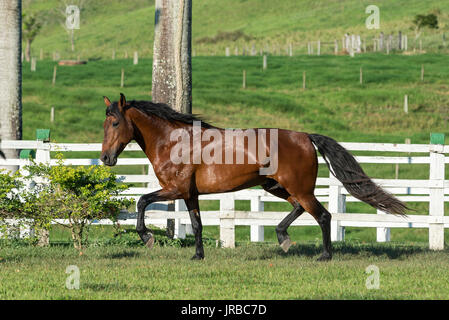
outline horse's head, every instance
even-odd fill
[[[119,102],[112,103],[107,97],[104,97],[104,101],[107,107],[106,112],[106,118],[104,122],[104,138],[102,146],[101,160],[105,165],[114,166],[117,162],[117,158],[127,145],[134,137],[133,126],[130,120],[126,116],[126,101],[125,97],[121,92]]]

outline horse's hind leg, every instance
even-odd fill
[[[330,226],[331,219],[331,215],[324,207],[315,197],[313,194],[302,196],[303,197],[298,197],[298,200],[305,210],[311,214],[315,219],[318,223],[322,231],[323,243],[323,254],[317,259],[320,261],[330,260],[332,258],[331,239],[330,235],[331,225]]]
[[[289,248],[291,245],[291,241],[289,236],[287,232],[287,228],[291,225],[291,223],[299,217],[304,211],[304,208],[297,202],[295,201],[291,203],[294,207],[294,208],[279,224],[276,228],[276,232],[279,243],[284,252],[287,252]]]
[[[286,253],[291,245],[291,241],[287,231],[288,228],[294,220],[295,220],[304,212],[304,208],[299,204],[299,202],[291,198],[290,194],[282,187],[274,188],[266,185],[262,187],[268,192],[276,196],[286,200],[290,202],[294,208],[278,225],[276,228],[276,232],[279,244]]]
[[[196,249],[195,254],[191,259],[194,260],[199,260],[204,259],[204,252],[202,238],[202,225],[199,208],[198,196],[193,196],[188,199],[185,199],[185,202],[188,209],[192,225],[193,233],[194,231]]]

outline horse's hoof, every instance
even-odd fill
[[[148,249],[152,249],[154,244],[154,238],[152,235],[150,238],[146,243],[147,244],[145,244]]]
[[[288,236],[280,245],[280,246],[285,253],[287,253],[289,249],[292,244],[290,239]]]
[[[193,255],[195,256],[192,256],[191,260],[203,260],[204,258],[205,257],[197,254]]]
[[[330,261],[332,258],[332,256],[328,253],[324,253],[316,260],[319,261]]]

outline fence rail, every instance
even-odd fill
[[[449,151],[449,145],[444,145],[444,136],[440,134],[433,134],[430,144],[351,143],[340,143],[349,151],[360,151],[406,153],[404,156],[355,156],[361,164],[404,164],[411,165],[422,164],[429,165],[429,179],[374,179],[374,181],[404,202],[422,202],[429,203],[429,212],[423,212],[405,217],[390,215],[378,210],[376,214],[346,212],[346,203],[360,201],[349,195],[341,183],[331,175],[327,178],[323,177],[318,178],[315,193],[319,201],[328,203],[328,209],[332,213],[331,232],[332,241],[344,241],[344,227],[368,227],[377,228],[377,242],[390,241],[390,228],[429,228],[429,248],[435,250],[444,249],[444,229],[449,227],[449,216],[444,216],[444,203],[449,201],[449,180],[445,180],[445,164],[449,162],[449,157],[444,157]],[[250,225],[251,241],[264,241],[264,226],[276,226],[289,212],[264,212],[264,202],[280,202],[284,200],[275,197],[261,189],[248,189],[232,193],[201,195],[199,200],[218,200],[220,204],[220,211],[202,211],[202,224],[220,226],[220,240],[223,247],[235,247],[235,225]],[[42,141],[5,141],[0,141],[0,149],[35,150],[35,161],[56,165],[57,161],[51,158],[51,152],[101,152],[101,144],[97,143],[82,144],[78,143],[53,143]],[[117,166],[148,166],[148,174],[124,174],[118,176],[118,180],[125,183],[140,183],[143,187],[131,187],[121,196],[137,199],[143,194],[155,191],[160,188],[158,181],[147,158],[118,158]],[[190,219],[183,200],[176,200],[175,211],[166,211],[167,207],[161,204],[148,207],[145,220],[147,224],[165,225],[168,219],[175,219],[175,236],[182,239],[191,231]],[[99,159],[74,158],[65,160],[66,165],[100,165]],[[294,222],[292,226],[306,226],[317,225],[316,221],[308,214],[304,214]],[[30,163],[30,159],[1,159],[0,166],[11,165],[21,167]],[[136,213],[123,213],[120,217],[120,224],[136,225]],[[249,200],[251,204],[251,211],[235,211],[235,200]],[[137,144],[131,142],[124,151],[142,151]],[[112,224],[110,220],[99,220],[95,224]],[[319,163],[324,163],[323,159],[319,156]]]

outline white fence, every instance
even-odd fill
[[[390,228],[429,228],[429,248],[435,250],[444,250],[444,228],[449,228],[449,217],[444,215],[444,203],[449,200],[449,181],[445,179],[445,163],[449,163],[449,158],[444,157],[449,151],[449,147],[442,144],[394,144],[372,143],[341,143],[346,149],[353,151],[393,152],[403,154],[403,156],[360,156],[356,157],[360,163],[389,164],[429,164],[429,175],[427,180],[405,179],[375,179],[373,180],[404,202],[429,202],[429,212],[408,215],[407,217],[388,215],[380,211],[376,214],[346,213],[346,203],[359,201],[348,194],[340,182],[332,176],[328,178],[318,178],[315,193],[319,201],[328,203],[328,208],[332,215],[331,237],[333,241],[344,241],[344,227],[377,227],[377,242],[390,241]],[[264,241],[264,226],[276,226],[289,212],[264,212],[264,202],[280,202],[284,200],[275,197],[261,189],[248,189],[232,193],[207,195],[201,195],[199,200],[220,200],[220,211],[202,211],[202,224],[220,226],[220,240],[223,247],[235,247],[235,225],[250,225],[251,241]],[[101,144],[52,143],[40,141],[1,141],[0,149],[36,149],[35,161],[40,162],[50,162],[53,166],[57,160],[50,158],[50,151],[68,152],[89,151],[101,152]],[[127,183],[144,183],[146,187],[131,187],[122,195],[138,199],[141,195],[160,189],[148,158],[118,158],[117,166],[128,165],[149,166],[148,174],[128,174],[119,176],[120,181]],[[155,205],[146,212],[146,224],[166,225],[167,219],[175,219],[175,237],[183,238],[191,229],[189,216],[183,201],[176,201],[175,211],[160,210],[161,206]],[[292,226],[310,226],[318,224],[309,214],[305,213],[292,224]],[[66,165],[84,165],[101,164],[98,159],[77,159],[66,159]],[[235,200],[251,200],[251,212],[235,211]],[[0,166],[9,165],[24,166],[30,162],[25,159],[1,159]],[[136,213],[129,213],[121,216],[121,224],[136,225]],[[142,151],[137,144],[130,144],[124,151]],[[97,224],[112,224],[110,220],[100,220]],[[323,159],[319,158],[320,163],[324,163]],[[415,156],[410,155],[419,153]]]

